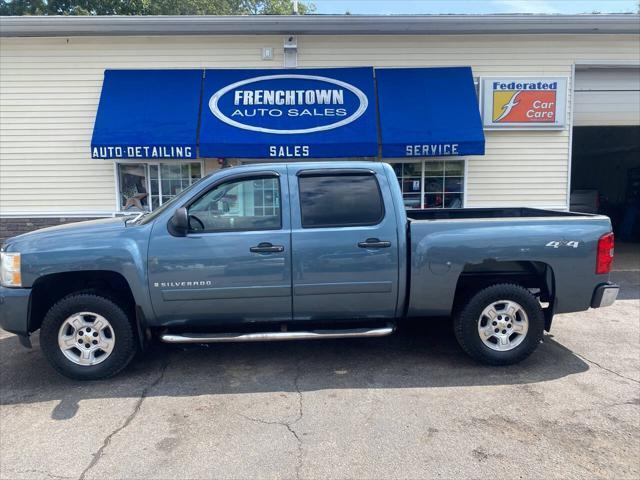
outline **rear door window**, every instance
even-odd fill
[[[303,171],[298,180],[299,186],[302,228],[321,228],[376,225],[381,222],[384,217],[384,205],[379,186],[375,175],[367,173],[357,174],[330,174],[312,175],[306,176]]]

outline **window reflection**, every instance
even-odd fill
[[[214,188],[195,201],[189,208],[190,225],[192,230],[219,231],[281,229],[279,180],[275,178],[258,178],[228,182]]]
[[[146,162],[142,163],[118,163],[119,201],[120,209],[124,211],[147,211],[156,209],[202,177],[202,170],[200,162],[189,162],[171,163],[167,162],[151,163]]]
[[[405,208],[410,209],[435,208],[462,208],[464,204],[464,179],[465,165],[464,160],[444,159],[425,160],[410,162],[400,162],[391,164],[396,174],[402,192]]]

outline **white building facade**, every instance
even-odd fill
[[[129,18],[5,18],[1,19],[0,68],[0,238],[45,225],[121,214],[126,205],[125,175],[140,175],[148,194],[142,208],[151,210],[203,175],[218,168],[243,162],[244,158],[221,158],[117,160],[92,158],[90,146],[106,69],[254,69],[362,67],[470,67],[478,86],[478,109],[482,108],[482,78],[563,79],[566,84],[558,114],[564,117],[554,128],[484,128],[485,155],[383,159],[394,164],[409,208],[524,206],[567,210],[571,201],[573,130],[575,126],[630,128],[631,164],[634,150],[633,139],[640,123],[640,38],[637,15],[612,16],[542,17],[535,16],[495,17],[307,17]],[[626,165],[624,176],[636,166]]]

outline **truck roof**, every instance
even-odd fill
[[[294,165],[299,166],[318,168],[318,167],[327,168],[374,168],[375,166],[384,165],[384,163],[375,161],[356,161],[350,160],[346,161],[327,160],[323,161],[311,161],[267,162],[257,162],[231,167],[235,170],[240,169],[244,170],[254,168],[257,166],[261,167]]]

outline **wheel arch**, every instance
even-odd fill
[[[137,303],[130,285],[126,278],[120,273],[109,270],[84,270],[80,271],[57,272],[41,276],[33,283],[28,320],[28,331],[32,332],[40,328],[43,318],[51,307],[62,298],[72,293],[83,291],[93,291],[103,293],[120,305],[126,312],[130,318],[138,323]]]
[[[453,321],[455,335],[460,345],[467,354],[479,361],[493,365],[510,365],[524,360],[535,350],[542,339],[545,323],[542,306],[530,290],[517,283],[509,282],[501,282],[489,286],[473,294],[456,314]],[[518,317],[518,309],[523,309],[523,317]],[[523,321],[518,329],[513,324]],[[494,342],[487,342],[491,338]]]
[[[536,294],[543,305],[543,310],[545,318],[545,330],[550,331],[555,305],[555,279],[553,268],[548,263],[537,261],[504,261],[486,260],[479,263],[465,264],[458,278],[454,296],[454,306],[465,304],[465,300],[475,293],[489,286],[500,283],[510,283],[522,286]]]

